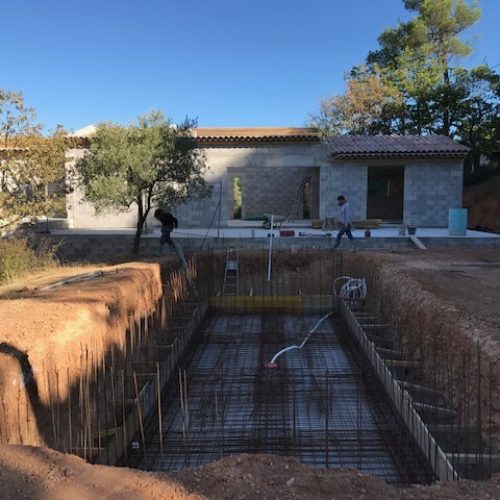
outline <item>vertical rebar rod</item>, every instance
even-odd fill
[[[477,390],[476,427],[476,435],[477,441],[476,448],[477,452],[476,457],[476,469],[478,476],[476,479],[480,479],[479,474],[483,467],[483,450],[482,431],[481,390],[482,377],[481,376],[481,356],[480,352],[479,341],[478,340],[476,344],[477,356]]]
[[[158,362],[156,364],[156,377],[157,395],[158,417],[158,431],[160,447],[160,452],[163,456],[163,439],[162,416],[161,393],[161,387],[160,366]]]
[[[125,465],[127,465],[128,456],[127,451],[127,426],[125,406],[125,368],[121,368],[121,385],[122,421],[123,443],[124,456],[125,460]]]
[[[144,454],[146,457],[146,444],[144,428],[142,412],[140,401],[140,396],[138,388],[137,377],[136,373],[137,372],[133,371],[133,378],[136,398],[136,402],[139,420],[139,424]]]
[[[488,428],[488,438],[489,444],[488,442],[489,452],[489,476],[491,479],[492,473],[492,455],[493,451],[492,444],[492,430],[493,422],[492,417],[493,413],[492,408],[492,404],[493,398],[492,400],[493,392],[492,381],[493,379],[492,364],[490,361],[489,366],[489,413],[488,417],[489,421]]]
[[[327,470],[329,467],[329,441],[328,437],[329,421],[329,406],[330,402],[329,393],[328,370],[326,370],[325,377],[325,462]]]

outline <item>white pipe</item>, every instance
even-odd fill
[[[286,352],[290,350],[297,349],[302,349],[305,345],[310,337],[319,327],[327,318],[333,314],[333,312],[329,312],[329,313],[322,317],[317,323],[310,331],[304,339],[300,345],[293,345],[285,348],[280,351],[274,355],[269,364],[269,365],[273,365],[280,356]]]
[[[271,280],[272,256],[273,242],[273,238],[274,232],[273,234],[274,220],[274,216],[275,215],[271,214],[271,224],[270,243],[269,250],[268,271],[268,282],[272,281]]]

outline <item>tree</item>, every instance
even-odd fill
[[[479,19],[480,11],[476,1],[469,4],[462,0],[404,0],[405,7],[418,15],[406,23],[399,23],[397,27],[385,30],[379,37],[379,49],[368,54],[367,63],[373,70],[381,67],[385,78],[398,84],[407,101],[407,111],[405,128],[410,133],[436,133],[453,136],[456,124],[454,120],[453,107],[456,103],[452,63],[459,58],[469,55],[472,50],[470,46],[462,41],[459,36]]]
[[[33,109],[26,106],[22,94],[0,90],[0,229],[16,223],[24,217],[49,216],[61,210],[65,203],[64,170],[66,145],[64,131],[59,127],[50,137],[42,134],[43,127],[35,122],[35,113]]]
[[[313,117],[312,123],[320,127],[325,133],[376,134],[396,133],[401,134],[442,134],[461,141],[472,150],[470,165],[477,167],[480,155],[497,150],[500,139],[499,114],[499,75],[485,64],[467,71],[458,65],[459,60],[471,52],[471,47],[460,39],[463,32],[477,21],[481,14],[476,0],[468,3],[464,0],[403,0],[405,7],[416,13],[415,17],[383,32],[378,38],[379,48],[369,52],[364,66],[356,66],[350,71],[345,94],[322,100],[319,114]]]
[[[488,156],[497,152],[500,142],[500,76],[485,64],[468,71],[463,70],[456,72],[457,87],[462,98],[458,102],[458,112],[459,120],[457,124],[457,134],[461,141],[471,148],[471,153],[469,159],[469,169],[472,173],[479,168],[482,155]]]
[[[312,115],[311,124],[323,131],[323,135],[356,134],[394,133],[394,117],[399,114],[404,103],[403,97],[397,88],[384,80],[379,75],[368,74],[361,68],[355,68],[347,82],[347,88],[345,94],[324,99],[320,102],[320,111],[318,115]]]
[[[154,205],[170,207],[191,199],[208,196],[209,190],[203,176],[207,168],[203,152],[199,149],[191,131],[196,125],[195,121],[187,119],[179,125],[175,126],[158,111],[153,111],[141,117],[128,127],[110,123],[100,124],[86,154],[75,165],[76,172],[84,186],[85,199],[93,204],[98,213],[108,209],[124,211],[135,205],[137,210],[137,218],[136,231],[133,244],[133,253],[138,254],[141,236],[146,218]]]

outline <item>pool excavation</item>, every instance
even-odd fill
[[[184,268],[166,259],[160,270],[162,289],[151,294],[150,306],[139,313],[129,310],[121,331],[107,346],[80,343],[78,371],[51,364],[40,365],[7,342],[0,344],[0,353],[21,375],[22,382],[15,389],[17,408],[5,410],[9,387],[4,386],[0,416],[0,442],[47,445],[59,451],[77,454],[91,463],[126,466],[151,471],[171,471],[202,465],[238,453],[266,453],[295,457],[302,463],[317,468],[355,468],[400,487],[415,483],[429,484],[435,480],[485,479],[500,469],[493,419],[493,365],[483,360],[478,349],[470,346],[449,350],[446,338],[424,337],[417,324],[405,323],[380,273],[364,257],[326,250],[273,253],[263,251],[228,251],[210,251],[189,255]],[[101,275],[88,275],[84,280],[112,279],[112,270]],[[77,286],[69,280],[56,286]]]

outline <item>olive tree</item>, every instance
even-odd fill
[[[197,147],[197,142],[191,131],[196,125],[196,121],[188,119],[176,126],[159,111],[152,111],[126,126],[109,123],[103,123],[98,126],[95,134],[91,139],[88,151],[75,165],[76,174],[83,185],[85,199],[93,204],[97,213],[109,210],[125,211],[134,205],[137,211],[137,221],[132,253],[138,254],[140,241],[146,219],[153,206],[173,206],[191,199],[208,196],[209,190],[203,176],[207,169],[203,151]]]
[[[61,211],[65,205],[64,170],[66,145],[64,132],[60,127],[51,135],[43,135],[43,126],[35,122],[35,113],[33,109],[26,106],[22,94],[0,90],[0,229],[11,225],[26,217],[49,216]]]

